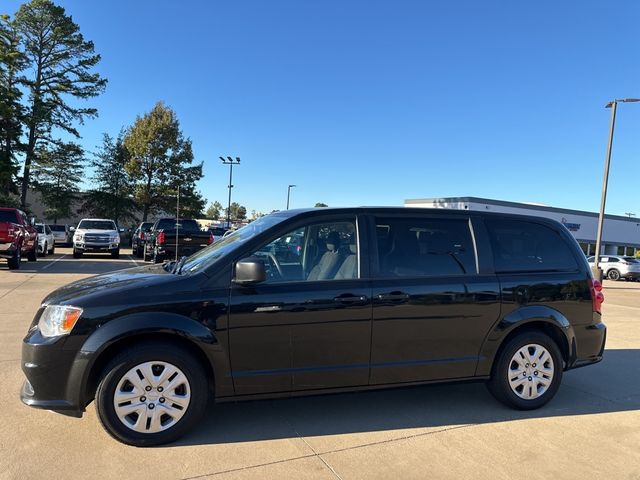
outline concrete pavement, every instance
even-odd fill
[[[442,385],[407,389],[231,404],[211,405],[202,425],[178,443],[158,448],[142,449],[124,446],[111,439],[101,428],[92,405],[82,420],[24,407],[17,397],[23,378],[20,368],[20,343],[42,298],[50,291],[73,280],[114,269],[135,266],[134,259],[124,254],[119,260],[91,255],[74,261],[68,249],[57,249],[56,255],[33,263],[23,262],[21,271],[10,271],[0,262],[0,374],[2,417],[0,424],[0,478],[131,478],[142,479],[233,478],[283,479],[462,478],[511,479],[515,477],[573,479],[619,479],[640,480],[640,283],[605,282],[605,320],[609,328],[605,360],[598,365],[566,373],[558,395],[546,408],[531,412],[518,412],[499,405],[481,384]]]

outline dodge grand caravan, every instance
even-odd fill
[[[175,262],[146,266],[88,278],[62,287],[44,299],[23,342],[22,365],[26,378],[20,395],[25,404],[79,417],[93,399],[101,423],[114,438],[130,445],[147,446],[174,441],[197,423],[211,395],[217,401],[311,394],[467,380],[484,380],[496,399],[516,409],[533,409],[545,405],[557,392],[564,371],[602,360],[606,329],[600,318],[603,296],[576,241],[560,223],[542,218],[485,213],[403,208],[294,209],[265,216],[191,256]],[[296,248],[283,248],[293,240]]]

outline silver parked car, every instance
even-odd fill
[[[73,235],[69,225],[65,224],[48,224],[49,227],[53,233],[55,244],[57,245],[61,244],[62,245],[67,246],[71,245]]]
[[[600,268],[603,270],[604,277],[613,280],[625,279],[630,280],[636,280],[640,279],[640,261],[634,257],[613,255],[602,255],[599,259]],[[595,257],[592,256],[588,258],[589,265],[593,268]]]

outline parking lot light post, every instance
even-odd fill
[[[228,187],[229,189],[228,199],[227,218],[227,228],[230,228],[230,216],[231,194],[231,190],[233,187],[232,181],[232,177],[233,165],[240,163],[240,157],[236,157],[235,160],[230,156],[225,159],[224,157],[220,156],[222,163],[230,166],[230,170],[229,183]]]
[[[634,98],[627,98],[610,101],[605,108],[611,108],[611,116],[608,142],[605,162],[603,182],[601,197],[601,203],[598,221],[596,241],[596,249],[594,257],[594,264],[592,270],[595,280],[603,281],[602,270],[599,265],[599,259],[601,252],[602,233],[606,200],[610,162],[611,156],[615,124],[617,104],[622,103],[640,102],[640,99]]]
[[[286,210],[290,209],[289,208],[290,200],[290,196],[291,188],[293,188],[297,186],[295,185],[288,185],[287,202],[286,206]]]

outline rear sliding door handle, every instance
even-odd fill
[[[390,301],[397,302],[409,300],[410,297],[409,294],[398,292],[392,292],[394,293],[382,294],[378,294],[375,298],[380,301]]]
[[[364,296],[347,295],[349,296],[340,296],[333,298],[334,302],[342,303],[344,304],[363,303],[367,301],[367,297],[363,295]]]

